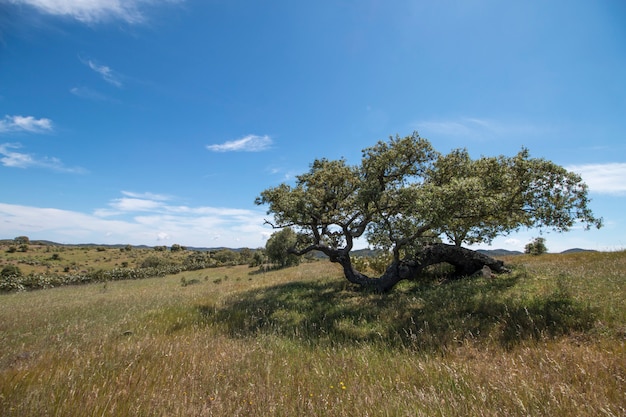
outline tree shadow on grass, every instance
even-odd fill
[[[389,346],[441,351],[468,340],[494,340],[508,348],[524,340],[554,337],[576,331],[583,331],[593,327],[594,311],[576,302],[566,290],[560,287],[552,294],[516,299],[504,295],[505,291],[515,285],[520,278],[520,274],[514,273],[492,279],[468,279],[446,283],[405,283],[387,294],[372,293],[351,286],[341,281],[318,281],[296,282],[239,293],[217,305],[198,305],[197,309],[201,322],[217,326],[232,337],[250,337],[266,334],[292,339],[309,345],[379,343]]]

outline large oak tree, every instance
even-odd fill
[[[397,282],[406,279],[415,279],[426,266],[443,262],[454,265],[457,277],[470,275],[487,266],[498,273],[506,270],[502,262],[460,246],[482,242],[489,243],[497,236],[524,228],[536,227],[564,231],[579,223],[587,227],[601,227],[601,219],[595,217],[588,206],[587,187],[579,176],[550,161],[531,157],[526,148],[514,156],[481,157],[473,160],[465,149],[458,149],[444,155],[437,152],[427,140],[415,133],[404,138],[396,137],[364,149],[361,164],[355,167],[342,160],[316,159],[308,172],[298,176],[295,185],[284,184],[264,190],[256,200],[256,204],[268,206],[268,213],[274,216],[270,223],[275,228],[292,227],[298,232],[297,244],[290,249],[291,253],[302,255],[315,250],[320,251],[342,266],[346,277],[350,282],[388,292]],[[354,268],[350,255],[357,238],[365,238],[371,246],[389,251],[393,256],[389,266],[381,277],[370,277]],[[439,243],[444,236],[453,244]]]

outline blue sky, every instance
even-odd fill
[[[358,165],[362,149],[396,134],[403,136],[416,130],[441,152],[464,146],[474,155],[512,155],[526,145],[534,157],[544,157],[581,174],[590,187],[591,207],[606,223],[601,230],[543,234],[550,252],[576,247],[605,250],[626,248],[626,3],[621,0],[569,0],[506,2],[491,0],[441,1],[323,0],[319,2],[215,0],[0,0],[0,239],[23,235],[65,243],[121,243],[156,245],[262,247],[272,230],[263,225],[266,210],[252,203],[261,190],[292,180],[317,157],[341,158]],[[493,247],[520,250],[540,231],[526,230],[495,240]]]

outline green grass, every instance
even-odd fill
[[[540,416],[626,416],[626,252],[562,255],[522,256],[506,259],[514,266],[513,273],[486,280],[404,282],[388,295],[375,294],[350,286],[342,277],[339,267],[324,261],[306,263],[294,268],[261,273],[244,266],[193,271],[166,277],[75,286],[0,295],[0,416],[190,416],[468,416]]]

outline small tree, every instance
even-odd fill
[[[26,244],[26,245],[30,244],[30,239],[26,236],[19,236],[13,239],[16,244],[21,244],[19,245]]]
[[[539,238],[536,238],[525,246],[525,253],[528,254],[535,255],[539,255],[547,253],[547,248],[545,244],[545,239],[541,237],[537,237]]]
[[[170,249],[171,252],[175,252],[182,251],[183,249],[183,247],[179,244],[173,244]]]
[[[249,264],[251,261],[253,257],[253,251],[249,248],[242,248],[239,252],[239,264],[243,265],[244,264]]]
[[[264,249],[259,249],[255,250],[253,255],[249,263],[250,268],[251,267],[256,267],[260,266],[264,264],[266,258]]]
[[[266,243],[266,256],[270,262],[280,267],[285,267],[298,265],[300,262],[300,257],[288,252],[290,251],[288,250],[296,245],[298,238],[296,233],[289,226],[280,231],[272,234]]]

